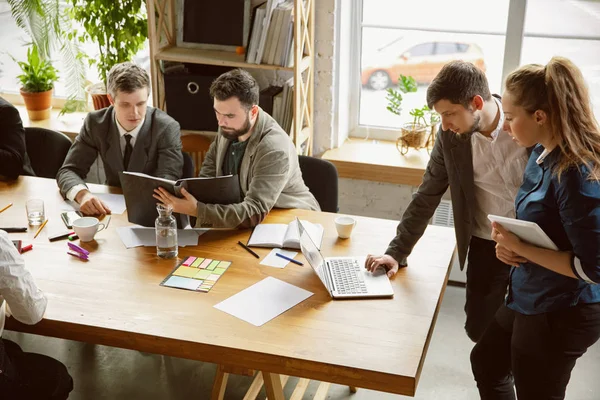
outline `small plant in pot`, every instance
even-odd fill
[[[428,152],[432,149],[435,136],[435,128],[439,120],[439,115],[426,105],[420,108],[413,108],[409,113],[413,118],[412,122],[404,123],[400,129],[400,135],[397,140],[396,145],[399,152],[404,156],[411,147],[416,149],[427,148]],[[403,100],[402,93],[417,92],[417,85],[415,79],[409,76],[400,75],[398,82],[398,89],[388,88],[386,98],[388,101],[387,110],[399,116],[402,110],[401,106]]]
[[[25,104],[30,120],[41,120],[50,118],[50,111],[52,107],[52,95],[54,84],[58,79],[58,75],[57,71],[52,65],[50,61],[41,58],[38,49],[36,45],[31,45],[27,52],[27,61],[16,61],[23,72],[17,76],[21,84],[20,92],[24,100]]]

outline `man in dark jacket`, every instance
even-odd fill
[[[0,180],[13,180],[17,178],[21,175],[34,175],[26,150],[25,134],[21,119],[18,111],[11,103],[0,97]]]
[[[499,100],[491,95],[485,73],[470,63],[461,61],[453,61],[444,66],[427,90],[427,104],[441,115],[441,125],[422,182],[407,208],[397,229],[397,235],[391,242],[384,256],[367,256],[366,268],[372,271],[382,266],[391,278],[398,270],[399,266],[406,266],[408,256],[422,235],[448,187],[451,195],[460,269],[467,263],[466,306],[466,332],[473,341],[477,342],[503,302],[507,289],[510,267],[497,259],[495,253],[495,243],[491,239],[491,225],[486,215],[491,214],[515,218],[514,200],[523,178],[523,174],[528,158],[528,151],[516,144],[504,129],[504,114]]]

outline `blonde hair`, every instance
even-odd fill
[[[558,141],[562,156],[553,171],[558,177],[569,168],[574,167],[579,168],[584,164],[589,171],[589,179],[599,181],[600,177],[600,130],[592,109],[588,89],[581,72],[578,67],[569,60],[562,57],[553,57],[545,67],[537,64],[526,65],[513,72],[507,77],[505,86],[507,91],[515,98],[515,104],[525,109],[528,113],[532,114],[537,110],[543,110],[548,116],[552,137]]]

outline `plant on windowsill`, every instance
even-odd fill
[[[29,117],[31,121],[47,119],[50,117],[50,111],[52,107],[52,95],[54,84],[58,79],[57,70],[54,68],[49,60],[45,60],[40,57],[38,49],[36,45],[32,44],[27,52],[27,61],[16,61],[21,69],[22,73],[17,76],[21,84],[20,92],[24,100]]]
[[[68,38],[66,33],[72,30],[72,21],[65,11],[62,0],[7,0],[11,10],[11,14],[17,26],[27,33],[32,43],[36,46],[41,60],[51,60],[55,55],[61,62],[62,68],[61,73],[65,78],[64,83],[67,100],[59,115],[69,112],[80,111],[87,111],[87,102],[84,88],[86,71],[79,42]]]
[[[83,43],[87,40],[97,44],[99,52],[99,59],[87,58],[90,66],[96,65],[102,82],[91,85],[86,89],[91,96],[96,110],[106,107],[110,105],[106,93],[106,85],[108,73],[114,65],[131,60],[134,55],[142,48],[147,37],[147,19],[143,0],[121,0],[117,2],[113,0],[68,0],[72,6],[69,11],[72,18],[83,26],[84,32],[75,31],[68,33],[70,37],[76,38]]]
[[[422,106],[424,107],[411,109],[409,113],[413,118],[412,122],[404,123],[400,129],[400,135],[397,140],[396,145],[399,152],[404,156],[411,147],[417,149],[426,148],[429,154],[435,139],[435,129],[440,119],[438,114],[426,105]],[[388,101],[387,110],[398,116],[401,116],[403,98],[402,93],[417,92],[417,85],[415,79],[409,76],[400,75],[398,82],[398,89],[388,88],[386,98]]]

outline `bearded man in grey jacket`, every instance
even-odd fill
[[[275,120],[258,106],[259,92],[258,82],[245,70],[236,69],[220,75],[211,85],[210,92],[219,126],[219,132],[207,153],[200,172],[200,177],[216,177],[230,175],[238,175],[242,197],[238,203],[229,205],[207,204],[199,202],[188,192],[182,189],[183,198],[177,198],[161,188],[156,190],[154,197],[164,204],[172,205],[173,211],[197,217],[196,227],[224,228],[251,227],[262,222],[272,208],[294,208],[314,210],[320,210],[318,203],[305,184],[300,170],[296,148],[288,135]]]

